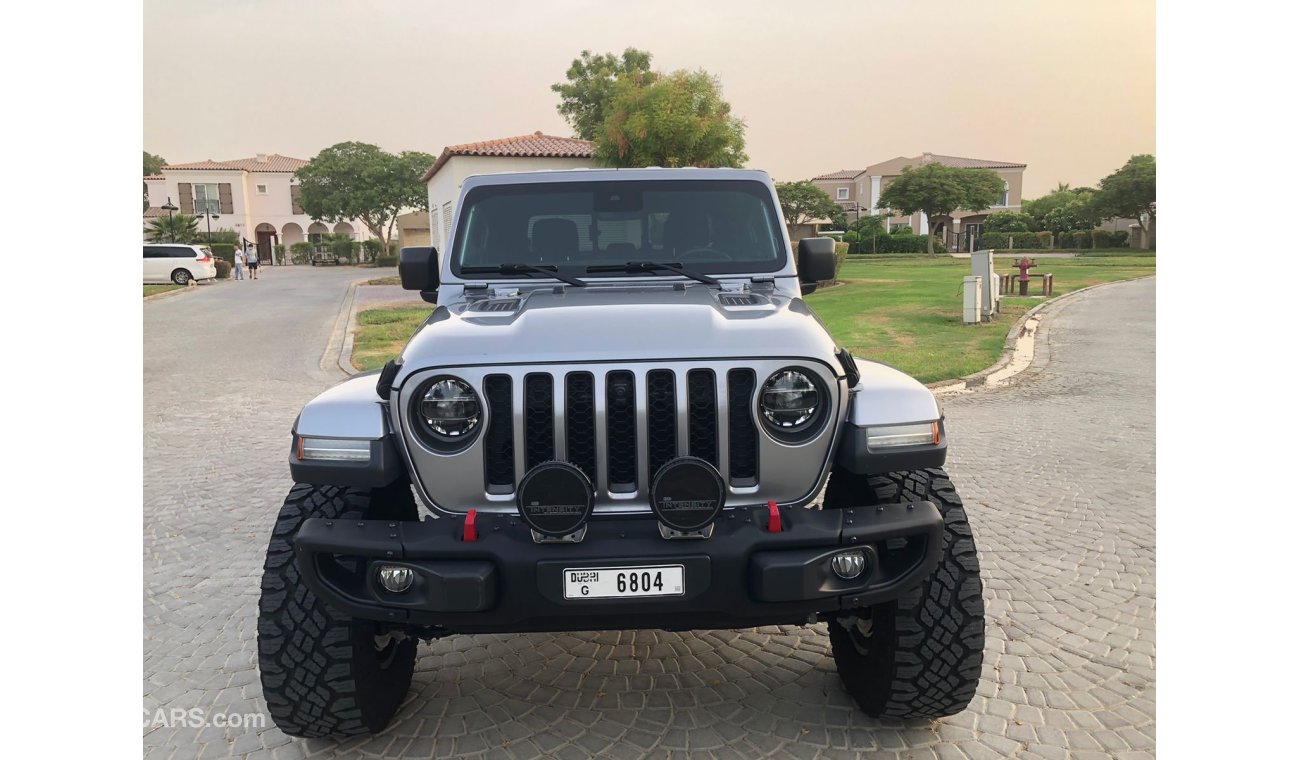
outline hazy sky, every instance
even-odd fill
[[[375,143],[388,150],[421,150],[435,155],[446,145],[527,133],[570,134],[550,89],[582,49],[618,52],[631,45],[652,52],[655,69],[702,68],[719,77],[734,113],[745,120],[749,166],[768,170],[777,180],[790,180],[926,152],[1026,162],[1025,198],[1040,195],[1062,181],[1091,186],[1134,154],[1155,151],[1155,5],[1153,0],[925,0],[802,2],[747,0],[636,3],[556,0],[545,2],[394,0],[229,0],[201,3],[188,0],[144,0],[144,148],[174,162],[239,158],[262,152],[310,158],[323,148],[348,139]]]

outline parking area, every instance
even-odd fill
[[[934,723],[873,720],[859,713],[840,687],[823,626],[676,633],[660,631],[460,636],[422,646],[410,696],[391,726],[378,736],[344,742],[291,740],[272,726],[177,723],[144,727],[147,757],[540,757],[691,757],[1104,758],[1155,756],[1155,280],[1148,279],[1091,290],[1055,307],[1041,332],[1035,363],[1016,384],[944,399],[950,445],[949,471],[966,503],[980,550],[989,620],[985,670],[970,710]],[[257,282],[219,283],[204,292],[144,305],[144,372],[144,711],[201,709],[205,715],[265,715],[256,668],[256,609],[263,551],[280,502],[290,485],[286,461],[289,430],[302,403],[343,376],[320,367],[350,281],[368,279],[351,267],[275,267]]]

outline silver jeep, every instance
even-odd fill
[[[926,387],[887,365],[855,358],[839,347],[802,297],[836,275],[833,240],[804,239],[791,251],[773,183],[765,173],[751,170],[640,169],[482,175],[464,181],[447,249],[404,248],[399,266],[402,283],[436,306],[395,361],[337,385],[307,404],[294,425],[289,463],[294,482],[269,541],[257,633],[262,686],[273,720],[288,734],[311,737],[374,733],[389,723],[410,686],[418,641],[457,634],[645,628],[678,630],[824,622],[845,690],[871,716],[938,717],[964,710],[975,691],[983,660],[984,612],[975,544],[961,502],[943,469],[946,445],[942,410]]]

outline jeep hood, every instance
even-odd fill
[[[438,307],[406,345],[398,383],[406,374],[423,368],[510,363],[533,364],[604,361],[625,362],[783,356],[818,359],[836,368],[834,343],[820,321],[802,300],[771,292],[726,292],[701,284],[667,283],[635,286],[599,286],[537,289],[510,296],[477,297]]]

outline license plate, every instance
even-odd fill
[[[684,567],[680,565],[666,566],[599,568],[564,569],[564,599],[590,599],[684,595]]]

